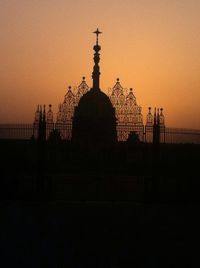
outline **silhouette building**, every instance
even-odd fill
[[[106,94],[101,91],[100,86],[100,67],[99,69],[100,54],[99,53],[101,49],[100,45],[98,43],[98,36],[101,32],[97,29],[94,33],[96,33],[97,38],[94,47],[94,64],[92,76],[93,81],[93,85],[91,89],[85,94],[81,98],[78,104],[75,108],[74,113],[72,124],[72,141],[81,144],[110,144],[117,141],[117,139],[115,109],[112,104],[109,98]]]
[[[117,78],[116,82],[106,95],[100,88],[100,69],[99,65],[101,48],[98,42],[98,37],[100,33],[98,29],[94,32],[96,35],[96,43],[93,48],[94,50],[94,64],[92,76],[93,84],[90,88],[87,83],[85,77],[83,77],[81,82],[77,88],[72,88],[70,85],[64,97],[63,103],[59,105],[59,108],[56,116],[55,121],[51,105],[46,113],[47,127],[46,136],[49,137],[50,133],[54,130],[60,133],[60,139],[71,140],[77,143],[88,143],[92,144],[96,143],[101,144],[112,143],[116,141],[126,141],[131,133],[136,133],[140,141],[151,142],[153,139],[153,128],[155,115],[152,114],[150,106],[145,123],[144,123],[141,106],[138,105],[134,90],[131,88],[128,90],[121,85],[119,78]],[[35,113],[34,128],[34,136],[37,137],[40,113],[39,105]],[[165,126],[165,122],[162,108],[158,112],[160,128],[163,133]]]

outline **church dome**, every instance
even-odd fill
[[[99,52],[101,48],[98,43],[98,36],[101,32],[97,29],[96,33],[97,37],[96,45],[94,47],[94,64],[92,76],[93,80],[93,85],[92,89],[82,96],[79,102],[77,107],[75,108],[72,127],[72,140],[77,143],[81,144],[90,145],[95,145],[110,144],[117,141],[116,123],[115,110],[108,96],[101,91],[99,85],[100,70],[98,64],[100,59]]]
[[[84,95],[82,97],[76,110],[86,115],[87,116],[93,116],[96,118],[100,117],[104,117],[105,115],[110,116],[110,112],[112,112],[115,110],[114,109],[109,98],[106,94],[99,90],[93,89],[92,89]]]
[[[117,140],[116,125],[115,110],[111,103],[109,97],[101,91],[96,89],[92,89],[84,95],[81,98],[78,105],[75,109],[73,121],[72,136],[73,141],[80,143],[101,144],[109,144]]]

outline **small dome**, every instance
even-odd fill
[[[98,89],[92,89],[82,96],[77,107],[75,108],[74,119],[73,117],[72,137],[73,141],[80,143],[99,144],[105,143],[109,144],[117,140],[116,125],[115,111],[110,100],[108,96]]]
[[[83,109],[82,113],[83,112],[88,112],[90,113],[92,108],[96,113],[98,110],[99,114],[95,114],[95,117],[99,116],[103,117],[102,116],[107,112],[113,111],[113,107],[109,98],[106,94],[99,90],[98,90],[93,89],[88,92],[81,98],[79,106],[79,110]],[[91,114],[90,115],[91,117]]]

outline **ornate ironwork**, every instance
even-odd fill
[[[155,142],[160,143],[164,142],[173,143],[179,142],[200,143],[200,130],[174,129],[165,128],[165,119],[162,108],[155,110],[153,117],[150,106],[146,119],[146,125],[143,121],[142,108],[137,103],[135,93],[131,87],[128,93],[122,86],[118,77],[108,97],[115,109],[115,116],[117,120],[117,133],[118,141],[124,141],[138,138],[142,142],[150,143]],[[45,110],[45,104],[43,107],[38,105],[35,115],[33,125],[27,125],[23,124],[19,125],[0,125],[0,139],[19,139],[40,138],[41,132],[45,140],[53,136],[52,133],[61,138],[67,140],[71,140],[72,132],[72,120],[74,115],[75,107],[78,106],[80,100],[83,95],[87,93],[90,89],[85,80],[85,76],[77,88],[73,89],[69,86],[64,97],[64,101],[59,105],[55,122],[51,104],[48,111]],[[98,29],[94,32],[96,35],[96,43],[93,48],[95,52],[94,55],[94,66],[92,75],[93,81],[93,89],[100,90],[99,85],[100,70],[99,66],[100,56],[99,51],[102,49],[98,43],[98,37],[101,33]]]
[[[117,121],[117,129],[118,141],[124,141],[128,139],[130,133],[135,132],[138,136],[140,140],[144,142],[152,142],[153,138],[153,126],[154,122],[153,115],[151,114],[151,110],[150,106],[146,121],[146,127],[143,122],[142,108],[137,103],[135,95],[132,88],[126,94],[126,89],[122,87],[119,78],[117,78],[116,82],[111,91],[109,97],[115,109],[115,113]],[[63,103],[59,105],[55,126],[55,128],[59,131],[62,139],[71,140],[72,125],[72,120],[75,108],[78,104],[82,96],[88,92],[90,88],[87,84],[84,76],[81,82],[77,88],[72,91],[72,87],[69,87],[64,97]],[[49,110],[47,114],[47,122],[48,128],[52,129],[51,128],[53,120],[53,114],[51,110],[51,106],[49,106]],[[161,107],[159,114],[158,113],[160,125],[162,128],[161,133],[163,133],[164,121],[163,109]],[[38,123],[39,113],[39,107],[35,114],[35,121],[34,123],[36,127]],[[148,135],[144,135],[144,133],[148,133]],[[46,135],[49,135],[48,131]],[[164,138],[161,139],[164,141]]]
[[[63,103],[59,105],[58,110],[56,121],[56,125],[55,123],[56,128],[60,133],[61,137],[64,139],[70,140],[71,139],[72,125],[72,119],[74,112],[75,106],[77,106],[79,102],[81,97],[86,93],[88,92],[89,88],[85,80],[85,76],[84,78],[83,76],[82,81],[74,92],[72,90],[71,86],[69,86],[67,91],[64,97],[64,99]]]
[[[115,109],[115,112],[117,120],[117,124],[118,140],[121,141],[127,140],[128,137],[130,132],[136,132],[139,136],[141,141],[142,139],[143,142],[143,117],[141,111],[142,111],[141,107],[137,104],[135,95],[133,94],[133,90],[131,87],[129,92],[126,96],[125,91],[125,90],[122,86],[118,77],[117,80],[113,88],[112,89],[111,95],[109,96],[112,103]]]
[[[160,143],[167,143],[171,144],[176,143],[189,143],[200,144],[200,130],[194,129],[189,129],[171,128],[163,127],[160,131]],[[34,134],[34,124],[0,124],[0,139],[25,139],[25,140],[33,138],[38,138],[32,134]],[[141,134],[140,141],[143,141],[147,143],[152,143],[153,131],[153,127],[151,126],[144,125],[143,128],[136,129],[137,133],[139,130]],[[70,133],[71,125],[69,124],[60,124],[61,133],[64,135],[60,138],[70,140],[72,136],[66,136]],[[123,136],[123,140],[127,140],[128,137],[131,132],[127,125],[121,125],[118,129],[118,131],[121,131],[121,135]],[[54,122],[53,127],[54,132],[58,127]],[[48,129],[48,125],[45,127],[47,128],[46,133],[52,133]]]

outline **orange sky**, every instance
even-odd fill
[[[127,88],[134,87],[137,101],[143,107],[143,114],[146,118],[148,106],[156,106],[163,107],[166,118],[166,126],[173,127],[200,128],[200,18],[199,14],[200,6],[200,0],[108,0],[78,0],[74,1],[68,0],[0,0],[0,123],[13,123],[32,122],[35,110],[37,104],[52,103],[54,112],[57,112],[57,105],[62,101],[68,85],[76,86],[80,83],[82,76],[86,76],[87,83],[91,85],[91,76],[93,64],[93,52],[92,48],[96,38],[92,33],[98,26],[103,33],[100,37],[101,51],[101,87],[105,92],[114,85],[116,78],[119,77],[123,86]]]

